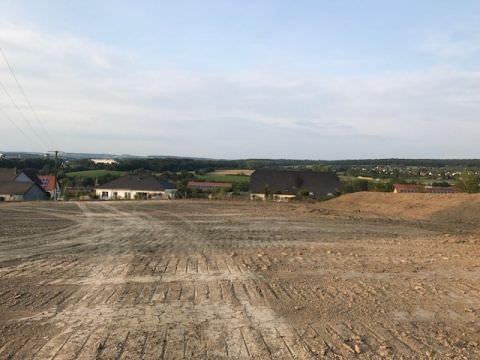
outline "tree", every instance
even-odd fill
[[[384,181],[375,181],[369,182],[368,186],[368,190],[370,191],[381,192],[392,192],[394,183],[391,180],[386,182]]]
[[[465,171],[461,173],[456,182],[456,186],[462,191],[468,193],[475,193],[479,192],[480,187],[479,186],[479,177],[473,171],[465,170]]]
[[[306,198],[308,198],[310,194],[309,190],[305,189],[300,189],[297,194],[297,197],[301,199]]]
[[[434,182],[433,181],[432,186],[437,187],[450,187],[450,184],[446,181],[436,181],[438,182]]]
[[[367,180],[361,179],[350,179],[352,180],[347,180],[342,182],[342,185],[343,193],[351,193],[355,192],[368,191],[369,189],[369,183]]]

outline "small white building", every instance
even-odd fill
[[[118,164],[118,163],[119,162],[114,159],[91,159],[89,160],[95,164],[113,165]]]
[[[176,197],[176,190],[175,185],[167,182],[163,182],[152,176],[126,175],[95,188],[96,195],[99,199],[106,200],[129,200],[138,199],[142,200],[153,199],[171,199]]]

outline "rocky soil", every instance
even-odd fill
[[[480,359],[480,197],[466,195],[386,194],[354,194],[322,203],[277,203],[218,201],[186,201],[43,203],[0,203],[0,359],[359,359]]]

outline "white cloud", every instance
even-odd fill
[[[219,157],[267,156],[304,157],[357,157],[361,145],[364,156],[443,156],[440,152],[450,149],[446,156],[480,156],[477,146],[473,147],[480,133],[480,72],[443,68],[435,68],[428,71],[338,77],[281,72],[260,67],[233,73],[207,73],[160,67],[151,69],[139,68],[134,56],[96,42],[66,34],[53,34],[12,26],[2,26],[0,30],[0,41],[40,117],[58,142],[57,147],[70,151],[189,155]],[[27,145],[13,127],[0,121],[0,131],[11,134],[3,147],[25,149]],[[0,64],[0,78],[21,105],[25,105],[5,67]],[[0,105],[20,123],[18,112],[8,105],[8,99],[0,98]]]
[[[465,59],[474,57],[480,54],[480,17],[476,16],[471,16],[464,19],[464,22],[460,25],[456,24],[452,26],[445,26],[445,28],[441,30],[437,29],[426,35],[421,47],[427,51],[442,59]]]

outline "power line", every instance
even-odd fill
[[[0,86],[7,95],[11,102],[15,107],[18,111],[24,121],[28,126],[31,130],[32,132],[37,138],[40,142],[41,145],[46,151],[47,147],[44,141],[43,140],[34,128],[30,122],[24,115],[21,109],[15,101],[2,82],[0,80]]]
[[[3,113],[5,118],[9,120],[16,129],[21,133],[22,133],[25,138],[28,142],[36,142],[36,139],[31,138],[27,133],[23,131],[23,129],[16,124],[9,116],[5,110],[3,110],[0,106],[0,111]],[[37,142],[37,144],[41,146],[41,144]]]
[[[36,120],[42,129],[43,131],[47,136],[50,143],[53,143],[52,138],[50,134],[45,127],[31,103],[25,92],[18,79],[15,72],[9,62],[3,49],[1,48],[0,47],[0,52],[8,68],[10,73],[14,79],[19,89],[27,103],[29,108],[33,114]]]

